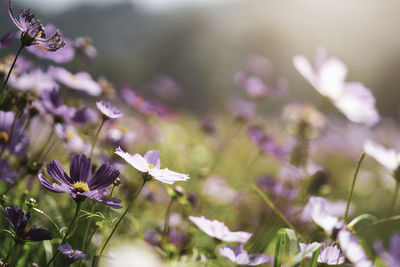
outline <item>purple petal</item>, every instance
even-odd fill
[[[78,181],[87,182],[90,177],[91,177],[92,167],[91,162],[91,158],[87,158],[84,154],[80,155],[73,155],[71,161],[70,170],[70,174],[71,178],[75,181]]]
[[[41,228],[37,228],[36,226],[32,226],[28,232],[25,237],[27,241],[28,240],[35,241],[52,240],[52,236],[50,232],[46,230]]]
[[[51,178],[61,183],[62,184],[73,187],[72,186],[76,181],[75,181],[68,176],[65,172],[61,164],[58,160],[50,160],[52,161],[48,164],[46,166],[47,171]]]
[[[44,176],[44,175],[40,173],[38,176],[40,183],[48,190],[55,193],[69,193],[71,190],[68,186],[64,185],[65,184],[59,185],[54,183],[50,183]]]
[[[120,172],[109,164],[110,163],[106,163],[102,165],[101,165],[94,175],[90,180],[88,183],[90,190],[94,190],[103,188],[108,186],[112,184],[117,177],[119,176]]]
[[[156,168],[160,168],[160,160],[159,158],[160,154],[158,150],[156,151],[151,150],[145,153],[144,157],[146,159],[147,163],[154,165]]]

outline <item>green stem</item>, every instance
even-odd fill
[[[164,235],[167,235],[169,228],[169,221],[171,209],[174,201],[174,198],[171,197],[171,198],[168,205],[165,215],[164,222],[164,227],[163,231]]]
[[[136,193],[131,200],[126,209],[119,219],[116,224],[113,228],[112,231],[108,237],[106,241],[100,251],[99,255],[101,256],[103,252],[113,235],[115,231],[119,225],[122,220],[125,216],[137,197],[141,191],[147,180],[145,179],[143,179],[143,181],[140,187],[137,191]]]
[[[60,245],[63,245],[66,241],[70,232],[73,227],[72,227],[78,216],[80,209],[81,201],[77,201],[77,204],[75,214],[68,228],[68,229],[61,242]],[[59,250],[57,249],[53,256],[47,264],[46,266],[49,266],[54,260],[58,254],[59,252]]]
[[[94,150],[94,148],[96,144],[98,137],[103,126],[106,120],[103,118],[101,123],[98,129],[93,142],[90,154],[90,158],[92,158]]]
[[[346,222],[348,214],[351,201],[353,192],[358,174],[361,164],[365,156],[366,152],[364,150],[360,157],[357,163],[356,169],[354,173],[353,178],[352,184],[350,190],[347,201],[345,214],[344,217],[344,221]]]
[[[16,55],[12,64],[5,80],[2,87],[0,94],[0,98],[2,98],[4,91],[5,88],[8,82],[9,78],[11,74],[15,64],[21,52],[24,47],[24,46],[22,43]]]
[[[388,219],[392,216],[396,202],[399,191],[400,186],[400,182],[397,182],[396,180],[396,185],[394,194],[388,211],[386,216],[384,220],[386,221],[384,225],[383,229],[386,229],[387,224],[389,221]]]
[[[6,264],[8,260],[17,246],[17,242],[14,242],[14,244],[12,248],[10,250],[6,258],[5,259]]]

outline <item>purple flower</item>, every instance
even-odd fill
[[[298,55],[293,58],[293,62],[295,67],[298,71],[320,94],[330,99],[337,108],[351,121],[357,123],[361,123],[372,126],[379,122],[380,118],[375,106],[375,99],[370,90],[361,83],[357,82],[344,82],[347,75],[347,68],[338,58],[327,58],[325,49],[319,48],[316,52],[315,61],[316,69],[314,70],[309,61],[303,55]]]
[[[167,236],[169,243],[174,245],[178,247],[182,247],[183,246],[188,242],[188,238],[187,237],[182,231],[176,230],[172,229],[174,230],[169,231]]]
[[[18,173],[13,171],[10,171],[10,164],[7,159],[0,159],[0,180],[3,180],[9,183],[14,183],[15,179],[18,175]]]
[[[8,46],[12,44],[13,42],[13,34],[12,32],[8,32],[7,34],[3,36],[0,40],[0,48],[3,48]]]
[[[103,115],[104,118],[109,119],[115,119],[120,118],[124,115],[123,114],[120,110],[115,107],[111,106],[110,102],[103,101],[99,101],[95,103],[97,107]]]
[[[176,98],[181,90],[180,86],[170,77],[169,76],[164,74],[160,74],[155,77],[151,82],[149,86],[150,89],[154,92],[160,97],[164,99],[172,99]]]
[[[274,141],[272,137],[271,137],[265,133],[264,132],[260,126],[253,125],[253,126],[248,127],[247,131],[251,141],[257,145],[263,153],[271,155],[280,160],[284,160],[287,156],[288,150],[283,147]]]
[[[102,93],[102,89],[100,85],[94,80],[89,73],[85,72],[79,72],[75,74],[71,73],[65,69],[60,67],[51,67],[49,70],[55,80],[56,80],[63,84],[69,88],[81,91],[83,91],[92,96],[98,96]]]
[[[87,258],[86,257],[87,255],[82,252],[78,250],[73,250],[71,246],[68,244],[63,244],[65,245],[60,245],[58,248],[59,251],[67,257],[74,260],[81,259]]]
[[[227,108],[237,119],[246,121],[254,117],[257,109],[256,104],[250,101],[244,100],[240,98],[236,97],[230,98],[227,104]]]
[[[231,232],[227,226],[222,222],[216,220],[212,220],[214,221],[209,220],[203,216],[199,217],[189,216],[189,220],[191,220],[195,224],[205,233],[211,237],[227,242],[236,242],[245,243],[249,240],[252,235],[251,233],[243,232],[240,231],[236,232]]]
[[[44,90],[48,90],[50,88],[58,88],[58,84],[54,80],[47,70],[45,73],[41,68],[36,68],[31,71],[22,73],[19,75],[11,75],[10,77],[9,84],[14,88],[22,91],[31,90],[35,90],[40,96]],[[19,62],[21,58],[19,56],[17,62]]]
[[[263,175],[263,176],[257,179],[257,185],[263,189],[274,194],[274,195],[286,198],[289,200],[294,200],[297,196],[299,191],[295,188],[291,188],[285,185],[281,182],[274,179],[269,175]]]
[[[14,125],[13,125],[15,114],[11,111],[8,112],[0,111],[0,150],[5,149],[10,153],[17,156],[21,156],[25,154],[29,143],[29,138],[24,132],[24,120],[20,118],[16,118]]]
[[[84,142],[84,141],[80,136],[77,131],[76,128],[69,124],[64,123],[64,124],[57,123],[55,126],[55,131],[58,137],[65,141],[66,146],[68,150],[73,152],[76,153],[90,153],[91,145]]]
[[[30,218],[30,213],[25,214],[25,211],[21,209],[14,205],[15,206],[7,207],[5,208],[5,212],[8,220],[15,233],[15,240],[18,242],[23,242],[24,240],[37,241],[49,240],[52,239],[51,233],[44,229],[33,226],[28,229],[27,224]]]
[[[326,264],[331,265],[335,265],[342,264],[345,262],[345,258],[341,253],[340,249],[336,246],[326,246],[325,243],[322,243],[322,246],[318,257],[317,262]],[[301,252],[305,251],[308,247],[312,245],[313,244],[305,244],[300,242],[299,244],[300,250]],[[308,258],[312,257],[311,253],[305,256]]]
[[[50,183],[41,172],[38,176],[39,180],[46,189],[55,193],[69,193],[76,201],[80,201],[86,197],[98,202],[100,202],[117,209],[122,207],[119,200],[115,198],[105,199],[101,199],[103,190],[114,182],[119,175],[119,171],[117,170],[108,163],[102,164],[92,177],[92,169],[91,158],[87,158],[84,154],[81,155],[73,155],[71,160],[70,171],[70,177],[66,174],[61,164],[58,160],[53,160],[48,164],[46,166],[48,173],[52,179],[59,183]]]
[[[54,51],[64,47],[65,43],[63,40],[61,43],[61,34],[57,31],[52,35],[48,38],[42,24],[37,20],[35,20],[33,12],[29,9],[24,9],[20,12],[19,16],[19,20],[16,19],[13,13],[11,6],[11,0],[9,0],[8,9],[9,15],[12,21],[18,28],[21,32],[21,41],[24,46],[36,45],[43,50]]]
[[[110,126],[107,130],[107,141],[109,142],[115,146],[123,146],[129,144],[133,142],[137,139],[137,134],[131,131],[123,125],[118,125],[114,123],[110,125]]]
[[[69,62],[74,58],[75,52],[70,39],[64,38],[65,45],[63,48],[56,51],[49,51],[45,49],[44,49],[40,46],[28,46],[27,50],[36,56],[40,58],[51,60],[57,63],[65,63]],[[52,36],[56,34],[57,34],[57,28],[52,24],[48,24],[44,27],[43,28],[46,35],[47,36]]]
[[[270,259],[267,255],[261,254],[248,254],[246,250],[245,251],[242,244],[238,244],[233,250],[231,246],[227,245],[223,248],[220,248],[219,251],[221,255],[227,258],[233,262],[239,265],[247,265],[254,266],[263,264],[269,261],[270,261]]]
[[[374,248],[378,255],[381,257],[388,267],[400,267],[400,234],[396,233],[391,237],[389,249],[390,250],[386,251],[383,245],[381,240],[374,242]]]
[[[189,175],[179,173],[172,171],[167,168],[163,169],[160,169],[159,151],[147,151],[143,158],[140,154],[130,155],[129,153],[125,152],[120,148],[117,148],[115,153],[120,156],[126,161],[140,172],[164,183],[168,184],[172,184],[177,181],[185,181],[189,179]]]

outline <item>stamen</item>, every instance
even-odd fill
[[[84,182],[79,181],[81,182],[77,182],[73,185],[74,191],[74,192],[78,192],[83,193],[90,190],[88,184]]]

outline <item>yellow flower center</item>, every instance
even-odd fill
[[[67,137],[67,139],[74,139],[75,135],[72,131],[68,130],[67,129],[65,133]]]
[[[149,163],[148,165],[150,169],[156,168],[155,167],[153,164]]]
[[[73,186],[74,190],[74,192],[78,192],[83,193],[90,190],[88,184],[84,182],[78,181],[80,182],[76,182]]]
[[[36,47],[43,51],[49,51],[47,49],[40,45],[36,45]]]
[[[8,133],[4,131],[0,131],[0,144],[7,144],[9,141],[9,137]]]
[[[77,84],[78,82],[78,77],[75,75],[71,75],[71,79],[74,84]]]

